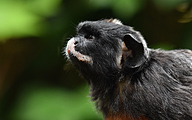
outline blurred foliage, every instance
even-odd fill
[[[5,120],[101,120],[102,116],[97,112],[93,102],[90,102],[90,98],[88,96],[89,87],[81,76],[70,63],[66,61],[63,51],[68,39],[74,35],[75,35],[75,28],[78,23],[85,20],[95,20],[109,18],[119,18],[124,24],[132,26],[142,33],[150,48],[172,49],[187,48],[192,49],[192,4],[191,0],[0,0],[0,95],[1,99],[0,104],[0,119]]]
[[[1,24],[0,31],[0,40],[4,40],[7,38],[13,37],[32,36],[36,36],[41,35],[39,34],[43,32],[43,28],[45,24],[43,21],[47,15],[48,16],[53,15],[56,10],[61,0],[15,0],[1,0],[0,3],[0,26]]]
[[[20,94],[18,101],[18,103],[13,110],[13,113],[9,115],[11,120],[89,120],[95,118],[99,118],[98,115],[94,114],[94,110],[90,102],[87,98],[88,93],[88,89],[84,87],[72,91],[66,90],[60,88],[40,87],[36,87],[32,86],[29,88],[25,88],[22,94]],[[75,92],[75,91],[79,91],[80,92]]]
[[[101,7],[105,8],[109,8],[113,10],[114,14],[119,17],[125,18],[129,19],[128,18],[134,17],[132,16],[135,15],[143,6],[145,2],[145,0],[140,1],[142,0],[91,0],[92,3],[94,8],[100,9]]]
[[[163,9],[161,10],[171,10],[178,6],[180,4],[186,2],[188,2],[188,0],[153,0],[154,2],[157,6],[158,7]]]

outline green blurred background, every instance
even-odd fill
[[[150,48],[174,49],[187,48],[192,49],[192,4],[191,0],[0,0],[0,99],[0,120],[102,120],[101,114],[97,112],[89,96],[89,87],[86,82],[70,63],[66,61],[63,51],[68,39],[75,35],[75,28],[78,23],[85,20],[96,20],[108,18],[119,18],[124,24],[132,26],[143,34]]]

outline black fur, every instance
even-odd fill
[[[122,113],[136,119],[141,115],[150,120],[192,120],[192,52],[189,50],[173,50],[169,51],[149,49],[140,33],[125,25],[117,24],[111,20],[102,20],[100,21],[88,21],[80,23],[77,28],[77,36],[74,37],[75,43],[75,50],[84,55],[86,55],[92,58],[92,63],[79,60],[71,51],[66,48],[66,53],[69,58],[88,82],[91,87],[91,95],[93,100],[96,101],[97,108],[102,111],[105,118],[110,114],[115,115]],[[117,58],[123,54],[121,43],[124,42],[128,50],[131,50],[131,55],[127,55],[126,58],[121,60],[121,66],[118,65]]]

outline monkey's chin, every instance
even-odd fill
[[[75,40],[76,39],[72,38],[68,41],[67,46],[65,52],[67,57],[68,57],[69,60],[71,56],[72,57],[75,57],[79,60],[77,61],[85,62],[89,64],[93,64],[93,61],[91,57],[87,55],[84,55],[79,52],[75,50]]]

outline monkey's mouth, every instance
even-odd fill
[[[75,50],[76,42],[74,38],[72,38],[68,41],[67,46],[65,50],[66,55],[68,58],[68,59],[76,57],[75,58],[79,61],[84,62],[92,65],[93,63],[92,57],[83,54],[78,51]],[[117,57],[117,64],[120,69],[125,61],[126,61],[127,57],[133,57],[132,54],[132,50],[129,50],[126,46],[124,42],[122,42],[121,46],[121,50],[118,56]]]
[[[81,53],[75,50],[75,44],[76,42],[74,38],[72,38],[68,41],[67,46],[65,51],[68,58],[72,57],[76,57],[78,60],[79,61],[85,62],[91,64],[93,63],[92,58],[90,56],[81,54]]]

